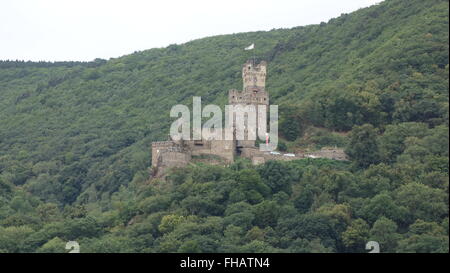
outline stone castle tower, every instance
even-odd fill
[[[244,64],[242,68],[243,90],[239,91],[234,89],[229,91],[229,105],[251,105],[255,106],[256,115],[258,112],[258,106],[261,105],[269,106],[269,95],[265,88],[265,84],[267,68],[267,64],[264,60],[258,64],[253,60],[249,60]],[[238,149],[255,147],[255,140],[238,140],[237,145]],[[247,136],[248,132],[246,128],[245,135]],[[258,128],[258,123],[256,123],[256,128]]]

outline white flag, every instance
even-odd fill
[[[250,50],[254,49],[254,43],[252,43],[252,44],[244,49],[245,50]]]

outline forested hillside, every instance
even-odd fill
[[[91,62],[42,62],[0,61],[0,252],[64,252],[65,242],[76,239],[84,252],[365,252],[365,243],[371,239],[380,242],[382,252],[448,252],[448,215],[449,27],[448,0],[387,0],[377,5],[335,18],[326,23],[295,28],[208,37],[183,44],[147,50],[108,60],[97,59]],[[267,88],[272,104],[278,104],[281,112],[280,130],[282,139],[280,149],[312,149],[327,146],[344,146],[351,162],[340,162],[322,159],[308,159],[289,162],[272,162],[256,167],[242,159],[227,167],[197,164],[173,172],[165,181],[149,179],[151,141],[165,139],[171,122],[168,111],[176,104],[192,104],[192,96],[201,96],[204,103],[226,104],[228,88],[241,89],[241,65],[252,55],[242,49],[255,42],[257,58],[268,61]]]

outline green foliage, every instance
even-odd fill
[[[347,143],[347,137],[341,134],[335,132],[331,132],[327,130],[321,129],[320,129],[313,132],[312,133],[307,140],[309,142],[315,144],[316,148],[329,147],[345,147]]]
[[[366,242],[368,242],[369,234],[369,226],[364,220],[360,219],[355,219],[351,224],[346,231],[342,233],[342,239],[345,246],[352,252],[364,252],[363,250],[365,246]]]
[[[66,253],[65,247],[66,243],[64,241],[57,237],[55,237],[40,247],[36,252],[41,253]]]
[[[281,105],[280,108],[281,109],[280,116],[281,120],[279,126],[281,135],[285,138],[290,141],[295,141],[298,137],[302,137],[304,133],[306,125],[306,118],[301,110],[298,106],[290,105]]]
[[[374,223],[372,228],[370,232],[370,236],[371,240],[378,242],[380,246],[380,252],[386,253],[393,252],[396,248],[398,241],[400,238],[400,234],[397,233],[397,224],[393,221],[383,216]]]
[[[405,140],[409,137],[424,137],[428,128],[426,124],[413,122],[415,123],[404,123],[393,125],[388,125],[385,132],[380,138],[380,152],[382,159],[386,162],[391,163],[396,161],[396,157],[402,153],[405,149]]]
[[[443,229],[435,223],[425,222],[421,220],[417,220],[415,223],[410,226],[409,233],[406,238],[399,242],[398,252],[409,253],[449,253],[449,241],[448,234],[446,237]]]
[[[355,126],[352,130],[349,143],[347,148],[345,152],[355,163],[357,167],[362,168],[368,167],[372,164],[379,162],[379,153],[377,141],[377,131],[371,124],[366,124],[361,126]]]
[[[278,150],[283,152],[287,151],[288,148],[287,147],[286,143],[282,141],[279,141],[278,144],[277,148]]]
[[[292,193],[291,187],[292,183],[298,178],[298,173],[291,167],[279,161],[270,161],[265,164],[261,166],[258,170],[261,176],[265,181],[267,185],[271,188],[272,193],[276,193],[280,191],[283,191],[288,194]]]
[[[314,196],[313,192],[310,188],[306,188],[300,192],[299,196],[297,196],[294,200],[294,205],[301,213],[305,213],[308,212],[314,200]]]
[[[375,176],[383,180],[396,178],[384,164],[375,165],[363,172],[351,173],[351,164],[324,159],[302,159],[293,161],[270,161],[262,165],[239,170],[234,166],[226,167],[203,165],[190,166],[174,171],[171,176],[178,174],[176,183],[154,180],[149,183],[144,182],[121,190],[114,196],[114,207],[103,212],[81,206],[68,206],[63,210],[51,203],[40,203],[34,212],[33,206],[22,208],[17,201],[10,203],[11,209],[0,227],[0,249],[4,252],[65,252],[61,245],[70,240],[78,240],[82,252],[294,252],[365,252],[365,243],[369,240],[379,241],[383,252],[441,252],[446,250],[444,243],[448,241],[448,217],[448,203],[444,189],[416,183],[401,184],[397,183],[389,184],[389,192],[383,187],[370,188],[367,184],[356,182]]]
[[[448,207],[445,203],[448,199],[448,195],[441,190],[431,188],[425,185],[417,183],[409,183],[398,188],[396,195],[396,199],[400,205],[405,206],[412,215],[417,219],[421,219],[427,221],[431,221],[434,219],[438,219],[443,218],[448,215]]]

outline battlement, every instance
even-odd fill
[[[251,70],[259,72],[263,72],[266,73],[267,67],[267,63],[266,61],[262,61],[258,64],[253,60],[247,60],[246,63],[243,64],[243,70]]]
[[[266,91],[254,92],[237,91],[239,90],[231,89],[233,90],[229,90],[229,104],[233,105],[240,104],[247,105],[245,104],[260,105],[269,105],[269,96],[267,92]]]
[[[162,148],[167,147],[171,147],[175,145],[176,144],[172,141],[154,141],[156,142],[152,142],[152,147],[160,147]]]

